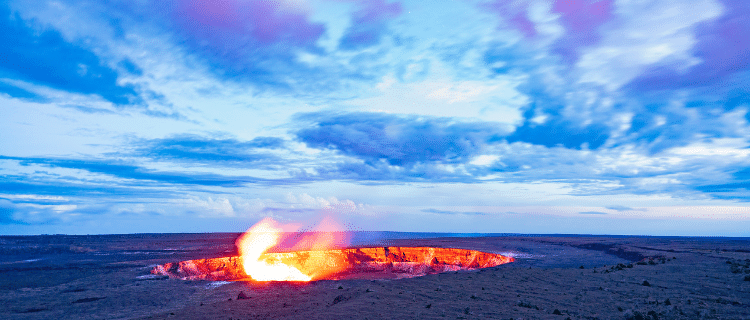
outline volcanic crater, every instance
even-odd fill
[[[313,280],[370,279],[393,279],[408,278],[451,271],[470,270],[492,267],[515,261],[512,257],[473,250],[429,247],[368,247],[364,248],[356,248],[263,253],[258,260],[268,265],[284,265],[301,271]],[[158,265],[151,270],[152,274],[187,280],[236,281],[258,281],[245,272],[242,256],[220,257],[222,258],[197,259]]]

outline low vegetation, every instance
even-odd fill
[[[539,307],[526,302],[518,302],[517,306],[522,307],[526,308],[539,310]]]

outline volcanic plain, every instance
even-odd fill
[[[240,234],[223,233],[219,234],[153,234],[74,236],[0,236],[0,318],[7,319],[392,319],[744,319],[750,319],[750,238],[720,238],[518,235],[474,237],[435,237],[416,239],[390,239],[386,237],[369,237],[366,243],[356,243],[360,247],[390,246],[456,248],[503,254],[515,258],[515,262],[478,270],[450,272],[405,279],[363,280],[325,280],[302,283],[294,282],[188,281],[150,274],[155,265],[194,259],[215,258],[236,255],[235,241]]]

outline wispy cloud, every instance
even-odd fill
[[[607,215],[607,213],[606,212],[592,211],[587,211],[583,212],[579,212],[579,214],[590,215]]]
[[[480,153],[485,145],[501,138],[506,132],[491,123],[462,123],[452,119],[394,115],[379,113],[313,113],[300,115],[296,118],[302,125],[302,129],[296,132],[298,139],[313,147],[335,149],[345,154],[359,158],[369,163],[376,163],[384,159],[389,165],[408,166],[420,163],[461,163],[470,161],[471,157]]]
[[[360,1],[360,8],[352,13],[352,21],[350,26],[343,36],[340,43],[340,48],[345,49],[359,49],[377,44],[381,39],[382,33],[386,31],[386,22],[400,15],[403,10],[399,2],[394,2],[389,3],[385,0],[377,0],[373,1]]]
[[[750,12],[750,6],[746,1],[730,0],[723,0],[711,7],[710,12],[714,14],[715,19],[704,21],[696,26],[695,41],[691,50],[695,57],[695,63],[683,67],[671,61],[665,61],[651,65],[647,70],[632,82],[631,86],[645,91],[713,86],[724,81],[733,81],[735,77],[747,69],[747,64],[750,60],[750,41],[744,37],[735,37],[734,32],[741,30],[750,30],[750,20],[748,16]]]
[[[623,211],[646,211],[646,209],[642,208],[634,208],[626,206],[618,205],[615,205],[611,206],[606,206],[606,209],[608,209],[622,212]]]
[[[161,182],[161,183],[195,185],[210,186],[223,186],[227,187],[243,185],[247,183],[257,182],[261,180],[256,178],[239,176],[234,177],[215,174],[187,173],[183,172],[174,172],[150,170],[136,165],[126,164],[122,162],[114,160],[92,160],[70,159],[46,158],[24,158],[0,156],[0,159],[15,160],[19,161],[21,165],[37,164],[54,168],[60,168],[79,169],[94,173],[99,173],[125,179],[132,179],[140,181]]]
[[[430,208],[429,209],[425,209],[421,210],[422,212],[431,213],[441,214],[452,215],[477,215],[479,216],[488,215],[488,213],[475,211],[474,212],[468,211],[458,211],[442,210]]]
[[[95,94],[117,105],[125,105],[139,103],[140,97],[133,86],[119,84],[117,71],[107,66],[94,52],[66,41],[59,32],[26,21],[3,5],[0,9],[0,28],[5,30],[0,38],[0,54],[4,57],[0,63],[0,71],[3,76],[48,86],[62,90],[85,94]],[[11,87],[4,87],[8,93],[14,96],[28,96],[28,94]]]
[[[280,158],[268,153],[259,152],[259,150],[278,149],[284,147],[285,141],[277,137],[257,137],[249,141],[241,141],[231,138],[221,138],[184,134],[166,138],[132,141],[136,145],[134,154],[142,157],[146,157],[158,160],[191,161],[217,165],[224,163],[245,166],[256,165],[260,162],[281,162]]]

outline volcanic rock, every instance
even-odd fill
[[[99,300],[107,298],[105,297],[91,297],[89,298],[85,298],[74,301],[71,303],[84,303],[93,302]]]
[[[246,300],[251,298],[251,297],[245,294],[244,291],[240,291],[240,293],[238,295],[237,300]]]
[[[332,302],[331,305],[334,305],[348,300],[352,298],[350,297],[342,294],[337,296],[336,296]]]
[[[326,280],[307,283],[277,282],[223,282],[165,280],[153,281],[134,281],[147,273],[142,266],[225,256],[224,251],[234,246],[238,234],[140,234],[135,235],[27,237],[0,237],[0,247],[33,246],[66,244],[72,239],[84,246],[98,249],[96,253],[54,253],[14,257],[0,254],[0,306],[0,319],[137,319],[150,320],[231,318],[236,319],[384,319],[403,318],[426,319],[595,319],[635,319],[636,311],[641,319],[745,319],[750,312],[750,305],[746,298],[750,292],[750,281],[743,281],[748,274],[731,273],[731,265],[750,265],[750,240],[671,237],[526,236],[389,240],[390,247],[434,247],[447,246],[494,253],[508,252],[517,258],[516,262],[473,272],[443,273],[408,279],[388,280]],[[586,248],[588,243],[603,243],[648,257],[657,257],[673,250],[678,257],[656,265],[636,264],[641,258],[628,259],[613,255],[611,251]],[[634,267],[606,274],[602,271],[620,263]],[[239,292],[246,290],[250,300],[237,300]],[[641,286],[646,278],[652,287]],[[146,250],[157,253],[130,254]],[[106,300],[94,300],[89,298],[106,296]],[[112,269],[114,260],[123,264]],[[391,248],[388,253],[403,257]],[[386,242],[367,244],[374,247]],[[557,307],[561,315],[552,314]],[[469,299],[472,294],[481,299]]]

